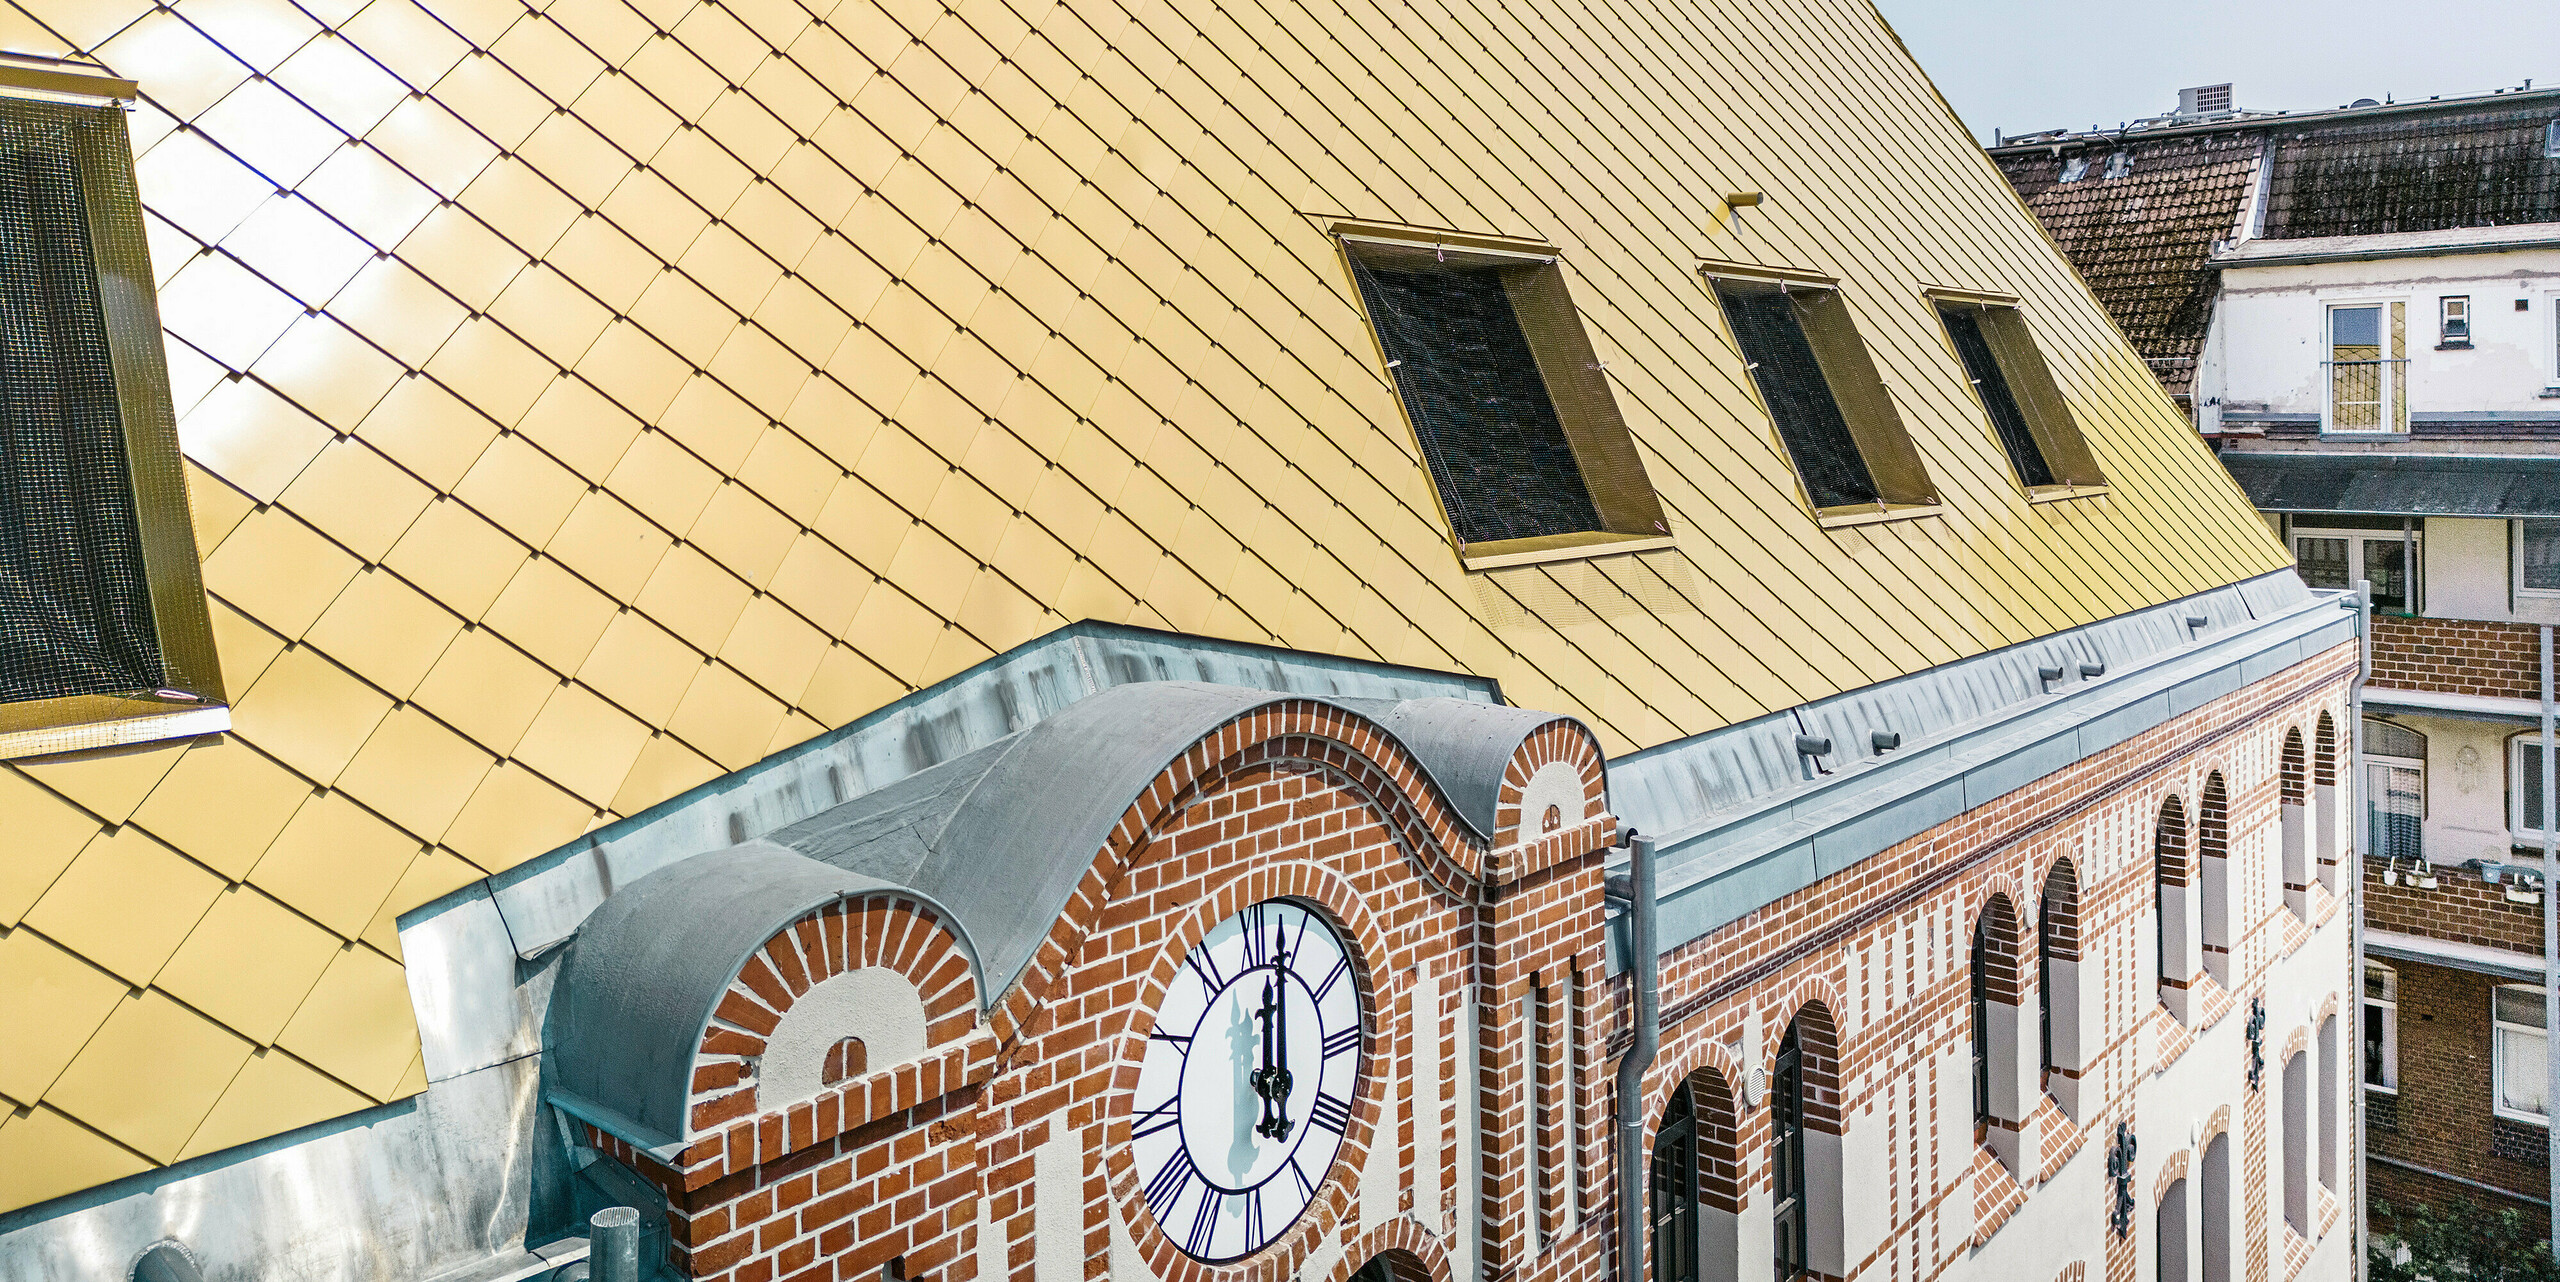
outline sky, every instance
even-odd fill
[[[2537,87],[2560,85],[2560,0],[2139,0],[1877,0],[1878,6],[1969,128],[1987,143],[1995,127],[2014,135],[2058,127],[2086,129],[2171,110],[2180,88],[2231,81],[2239,107],[2302,111],[2334,108],[2362,97],[2407,99],[2480,93],[2533,80]]]

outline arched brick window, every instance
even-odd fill
[[[2340,747],[2336,725],[2330,714],[2324,711],[2318,718],[2316,726],[2313,783],[2316,802],[2312,836],[2317,842],[2317,860],[2322,881],[2333,893],[2339,892],[2338,869],[2342,858],[2341,817],[2345,796],[2341,788],[2339,766]]]
[[[2233,902],[2234,883],[2230,875],[2230,853],[2227,791],[2223,775],[2217,770],[2208,775],[2198,803],[2196,840],[2202,957],[2206,972],[2227,989],[2232,983],[2231,949],[2233,942],[2233,921],[2239,914]]]
[[[2164,800],[2155,823],[2155,955],[2159,999],[2184,1024],[2192,1013],[2192,982],[2197,975],[2195,889],[2186,813],[2182,800],[2173,795]]]
[[[2191,1282],[2189,1181],[2182,1178],[2172,1182],[2161,1197],[2156,1213],[2156,1276],[2159,1282]]]
[[[2078,1081],[2083,1067],[2080,929],[2076,867],[2068,857],[2057,859],[2044,880],[2039,903],[2037,939],[2038,947],[2039,1064],[2044,1088],[2074,1119],[2078,1117]]]
[[[1684,1081],[1673,1088],[1656,1129],[1649,1175],[1648,1225],[1651,1236],[1649,1255],[1653,1282],[1700,1282],[1697,1220],[1700,1199],[1697,1124],[1690,1082]]]
[[[2281,1072],[2282,1105],[2281,1144],[2281,1202],[2285,1223],[2296,1233],[2308,1239],[2312,1233],[2311,1192],[2309,1174],[2312,1125],[2308,1054],[2298,1051],[2285,1058]]]
[[[2310,830],[2313,820],[2309,808],[2304,743],[2300,729],[2287,730],[2280,767],[2280,856],[2277,874],[2282,901],[2299,917],[2307,919],[2310,876]]]
[[[1977,1142],[1988,1143],[2016,1173],[2032,1158],[2020,1134],[2033,1108],[2034,1090],[2026,1057],[2025,956],[2020,917],[2007,893],[1994,893],[1987,899],[1976,921],[1970,957],[1974,1064],[1974,1108]]]
[[[1836,1025],[1828,1008],[1817,1000],[1800,1008],[1780,1041],[1770,1085],[1773,1252],[1777,1282],[1788,1282],[1813,1274],[1844,1275],[1840,1079]]]
[[[1655,1282],[1731,1282],[1739,1276],[1739,1218],[1746,1196],[1739,1149],[1740,1120],[1736,1097],[1724,1073],[1712,1066],[1698,1070],[1672,1091],[1656,1129],[1649,1195],[1651,1276]]]
[[[2231,1282],[2231,1264],[2235,1256],[2232,1226],[2231,1138],[2227,1131],[2214,1136],[2204,1149],[2196,1192],[2200,1227],[2197,1276],[2199,1282]]]

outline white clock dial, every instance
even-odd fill
[[[1132,1153],[1148,1212],[1164,1235],[1192,1258],[1214,1263],[1236,1260],[1259,1251],[1288,1230],[1323,1187],[1348,1130],[1364,1059],[1360,995],[1349,953],[1326,919],[1291,901],[1275,900],[1253,905],[1218,925],[1184,959],[1155,1014],[1132,1105]]]

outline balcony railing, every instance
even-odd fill
[[[2405,381],[2406,358],[2397,359],[2335,360],[2322,362],[2325,392],[2323,430],[2332,433],[2405,433],[2408,429]]]

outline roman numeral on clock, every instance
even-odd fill
[[[1196,1258],[1205,1257],[1209,1252],[1216,1225],[1217,1212],[1222,1205],[1225,1195],[1214,1189],[1206,1189],[1185,1239],[1185,1250]]]
[[[1328,1059],[1343,1054],[1357,1051],[1361,1043],[1361,1029],[1355,1024],[1327,1036],[1322,1045],[1322,1057]]]
[[[1151,1211],[1160,1222],[1167,1216],[1192,1181],[1196,1171],[1186,1150],[1178,1147],[1145,1187],[1145,1199]]]
[[[1240,1195],[1245,1201],[1244,1214],[1245,1241],[1250,1246],[1260,1245],[1265,1239],[1264,1217],[1261,1202],[1261,1189],[1257,1187]]]
[[[1310,1108],[1309,1121],[1339,1135],[1346,1134],[1351,1116],[1349,1103],[1329,1094],[1319,1093]]]
[[[1131,1138],[1141,1138],[1179,1125],[1181,1119],[1178,1109],[1180,1098],[1178,1092],[1155,1107],[1139,1115],[1132,1120]]]
[[[1249,969],[1261,967],[1269,961],[1265,931],[1265,915],[1263,905],[1257,904],[1245,910],[1242,931],[1246,964]]]
[[[1337,962],[1335,966],[1313,991],[1314,997],[1320,1002],[1333,986],[1348,974],[1349,964],[1347,958]]]

